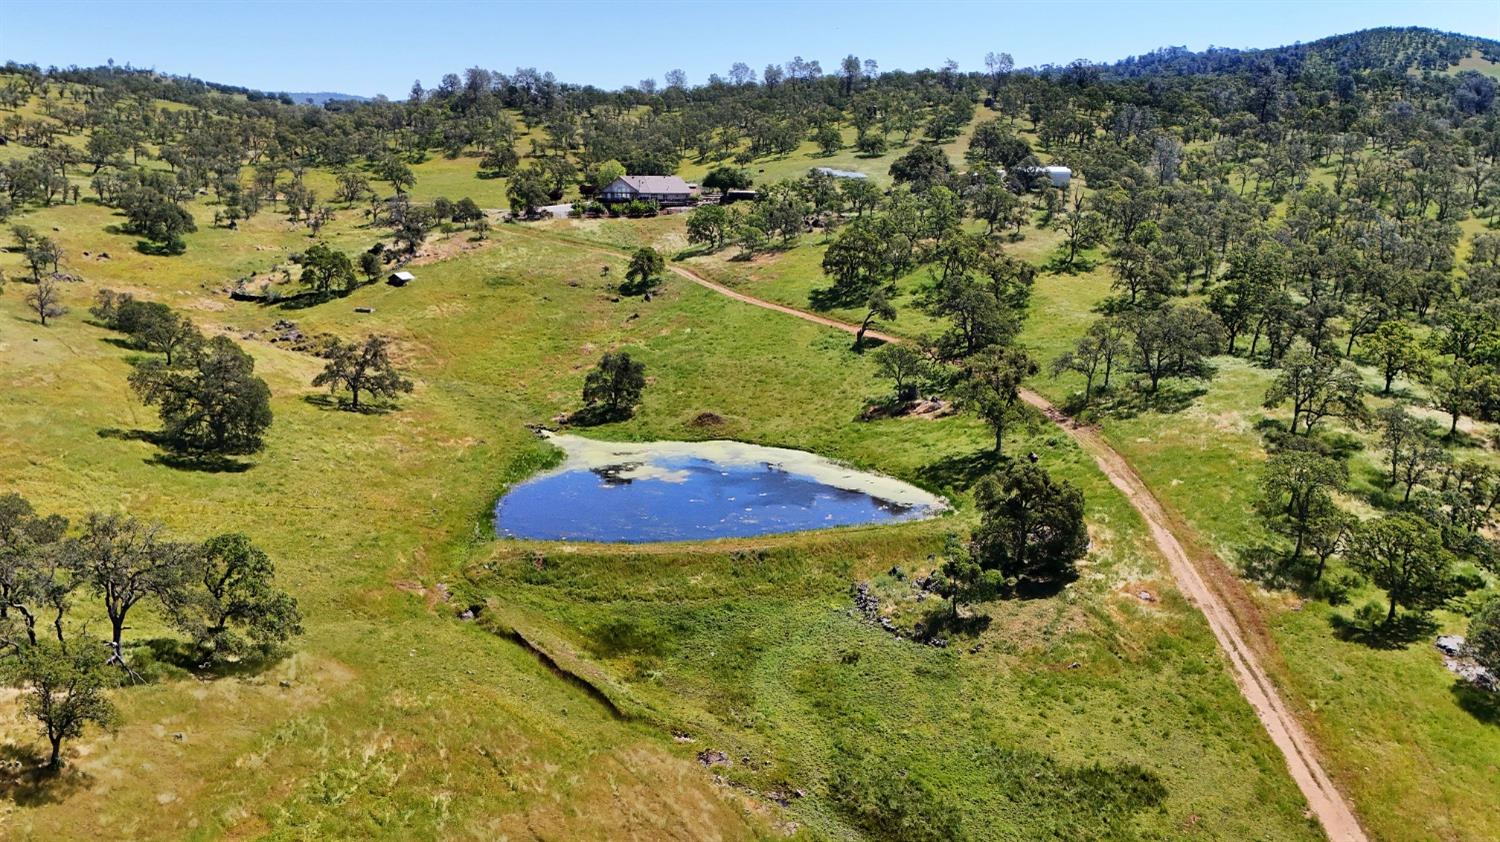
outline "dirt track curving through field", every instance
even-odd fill
[[[1040,395],[1023,389],[1022,398],[1067,431],[1091,455],[1112,484],[1124,494],[1145,521],[1160,552],[1166,558],[1179,590],[1201,611],[1229,661],[1236,683],[1285,759],[1289,771],[1330,840],[1355,842],[1367,838],[1343,793],[1334,784],[1318,759],[1313,741],[1279,694],[1250,638],[1231,606],[1234,601],[1221,593],[1227,588],[1241,588],[1238,581],[1210,584],[1176,536],[1167,512],[1128,462],[1103,439],[1095,429],[1077,424]],[[1223,567],[1219,559],[1206,559],[1203,564]]]
[[[1066,431],[1095,460],[1100,469],[1141,515],[1175,579],[1179,591],[1202,612],[1230,664],[1234,680],[1286,761],[1288,771],[1308,802],[1309,809],[1332,842],[1364,842],[1368,839],[1344,794],[1337,788],[1319,760],[1313,740],[1284,701],[1263,662],[1261,650],[1271,645],[1252,625],[1258,621],[1240,582],[1215,556],[1199,551],[1196,563],[1175,532],[1181,529],[1132,467],[1094,428],[1080,425],[1040,395],[1023,388],[1021,398]],[[669,269],[683,279],[735,300],[854,334],[858,326],[741,293],[677,264]],[[901,342],[899,337],[871,330],[865,336],[887,342]],[[592,250],[618,255],[618,250],[589,245]]]

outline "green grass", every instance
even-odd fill
[[[889,570],[927,571],[946,534],[973,522],[964,492],[990,436],[971,417],[858,423],[855,416],[886,388],[844,335],[726,300],[674,277],[653,302],[610,300],[624,260],[579,246],[686,248],[682,219],[553,221],[525,231],[499,225],[489,245],[453,239],[475,251],[417,267],[418,282],[399,290],[379,284],[306,310],[233,303],[221,292],[240,277],[277,277],[311,238],[269,208],[234,231],[211,228],[212,206],[194,203],[200,227],[179,258],[142,255],[110,209],[88,202],[27,212],[18,219],[60,240],[81,283],[64,288],[71,313],[44,330],[25,315],[19,283],[0,294],[0,476],[43,508],[78,517],[93,508],[128,511],[189,538],[239,528],[269,549],[310,618],[296,655],[262,674],[204,682],[178,677],[117,693],[127,717],[118,734],[85,737],[49,801],[12,787],[3,822],[27,836],[370,838],[668,835],[749,839],[789,820],[814,837],[854,838],[858,833],[832,796],[832,780],[856,758],[923,779],[975,837],[1318,838],[1276,752],[1234,687],[1202,618],[1174,592],[1135,514],[1064,434],[1036,423],[1010,444],[1085,490],[1093,546],[1080,581],[1055,599],[992,604],[990,628],[945,650],[898,641],[851,616],[850,584],[868,579],[903,625],[932,609]],[[584,372],[605,351],[619,347],[645,360],[652,380],[636,418],[589,434],[632,439],[725,437],[811,450],[952,495],[959,511],[938,521],[644,551],[493,541],[486,517],[497,494],[551,458],[524,427],[574,408]],[[1325,607],[1262,596],[1293,693],[1374,832],[1394,839],[1493,836],[1495,731],[1458,706],[1448,678],[1426,647],[1379,653],[1332,638]],[[197,474],[163,466],[151,445],[119,434],[156,425],[124,387],[132,356],[83,317],[92,293],[105,285],[173,304],[208,329],[239,335],[289,317],[310,333],[390,335],[419,388],[389,415],[345,415],[310,401],[317,359],[247,339],[276,397],[270,444],[243,473]],[[1232,360],[1190,410],[1107,421],[1105,432],[1157,491],[1230,559],[1257,534],[1249,506],[1261,453],[1254,427],[1267,373]],[[1023,340],[1044,363],[1079,335],[1109,285],[1107,269],[1039,277]],[[740,263],[723,254],[688,259],[695,269],[753,294],[801,307],[821,279],[821,236],[807,236],[796,248]],[[1167,802],[1118,824],[1090,819],[1110,804],[1102,790],[1067,793],[1045,784],[1092,764],[1136,764],[1161,776]],[[481,598],[500,619],[598,679],[638,719],[624,722],[503,635],[451,619],[459,606]],[[415,199],[472,197],[484,207],[504,207],[504,181],[475,178],[477,159],[432,157],[416,165]],[[899,148],[880,158],[815,157],[810,146],[754,167],[758,182],[799,176],[818,164],[863,170],[882,182]],[[718,786],[692,756],[719,747],[737,760],[724,776],[757,792],[806,790],[783,809]],[[386,233],[343,209],[322,237],[352,252]],[[901,279],[903,315],[887,328],[912,336],[937,327],[910,304],[926,273]],[[1056,246],[1056,233],[1031,229],[1010,251],[1040,265]],[[165,632],[150,612],[131,619],[137,643]],[[0,719],[0,738],[34,747],[28,726]],[[1059,400],[1079,385],[1067,377],[1034,384]],[[310,171],[308,183],[327,197],[333,176]],[[0,252],[0,269],[18,276],[20,255]],[[694,425],[703,411],[724,417],[720,428]],[[438,582],[459,594],[451,605],[437,599]]]
[[[1500,748],[1495,710],[1461,691],[1426,637],[1399,651],[1376,650],[1335,637],[1332,618],[1379,594],[1368,586],[1354,591],[1351,604],[1334,608],[1279,592],[1257,592],[1257,599],[1286,664],[1277,668],[1293,702],[1326,751],[1333,773],[1354,798],[1356,809],[1377,837],[1406,839],[1467,839],[1500,836],[1500,823],[1491,807],[1500,797],[1494,763]],[[1258,426],[1268,417],[1285,422],[1284,411],[1266,411],[1259,404],[1274,374],[1238,358],[1217,359],[1217,375],[1195,396],[1194,384],[1172,385],[1186,408],[1168,413],[1152,411],[1104,418],[1104,436],[1134,465],[1157,495],[1192,526],[1222,558],[1239,565],[1248,550],[1267,541],[1254,508],[1265,454]],[[1074,274],[1040,273],[1021,340],[1044,365],[1070,344],[1098,316],[1094,308],[1110,291],[1109,267],[1101,263]],[[820,284],[821,238],[806,237],[798,247],[745,263],[718,256],[691,259],[691,265],[738,289],[796,306],[807,306],[807,293]],[[1358,443],[1353,465],[1355,492],[1365,495],[1380,493],[1377,434],[1334,427]],[[1056,246],[1056,233],[1030,229],[1010,251],[1040,265]],[[1082,378],[1072,374],[1053,379],[1043,374],[1030,384],[1059,404],[1082,391]],[[909,337],[921,334],[933,326],[903,298],[901,316],[884,329]],[[1462,633],[1465,621],[1461,614],[1442,610],[1434,615],[1441,633]],[[1461,456],[1495,465],[1500,456],[1488,448],[1465,448]],[[1420,402],[1422,387],[1398,379],[1397,390]],[[1492,439],[1495,425],[1476,422],[1475,438]],[[1482,224],[1468,219],[1461,254]],[[921,279],[919,274],[900,283],[909,292]],[[1355,509],[1369,514],[1370,505],[1350,499]],[[841,310],[834,315],[849,319],[861,314]]]
[[[1500,832],[1492,806],[1500,795],[1493,767],[1500,750],[1495,706],[1466,704],[1457,679],[1445,670],[1428,634],[1394,652],[1339,639],[1332,628],[1335,615],[1349,616],[1353,607],[1380,594],[1369,586],[1354,591],[1349,605],[1337,607],[1279,592],[1261,592],[1258,600],[1284,656],[1291,692],[1367,826],[1383,837],[1406,839],[1488,839]],[[1237,360],[1222,362],[1220,374],[1190,409],[1166,417],[1150,414],[1104,424],[1109,441],[1127,457],[1166,504],[1181,513],[1227,559],[1234,561],[1265,539],[1252,505],[1257,495],[1263,449],[1254,425],[1264,414],[1257,399],[1269,383],[1270,373]],[[1372,434],[1362,434],[1365,450],[1354,458],[1356,487],[1374,488],[1377,458]],[[1459,613],[1437,611],[1437,633],[1463,633],[1466,622]]]
[[[1500,79],[1500,64],[1486,59],[1476,51],[1470,55],[1460,60],[1446,71],[1449,75],[1455,75],[1467,71],[1474,71],[1493,78]]]
[[[907,143],[902,144],[900,132],[887,135],[888,147],[885,153],[874,156],[861,155],[853,146],[857,134],[851,126],[841,126],[843,147],[830,155],[825,155],[812,140],[804,140],[796,150],[784,155],[758,159],[746,165],[733,164],[730,160],[684,160],[677,173],[690,182],[699,182],[710,170],[723,165],[742,166],[750,173],[757,186],[805,176],[813,167],[827,167],[864,173],[882,187],[890,186],[889,166],[914,146],[925,141],[921,128],[914,132]],[[956,137],[940,146],[955,165],[961,165],[962,157],[975,126],[998,115],[982,107],[976,107],[974,116]]]
[[[109,212],[86,204],[29,214],[38,226],[56,224],[69,253],[112,252],[65,291],[73,312],[45,330],[26,317],[16,285],[0,296],[1,476],[44,508],[77,518],[92,508],[131,511],[185,537],[242,529],[270,552],[309,616],[298,654],[263,674],[205,682],[177,678],[118,692],[126,721],[118,733],[84,738],[58,801],[11,805],[8,825],[32,836],[484,837],[536,831],[569,838],[609,838],[643,826],[691,837],[756,835],[783,816],[819,835],[846,836],[849,819],[828,800],[828,782],[848,748],[928,777],[976,834],[1028,838],[1066,824],[1072,804],[1008,800],[995,748],[1018,751],[1038,771],[1135,762],[1161,776],[1169,798],[1124,826],[1148,837],[1315,838],[1278,757],[1233,687],[1201,618],[1172,592],[1133,513],[1067,438],[1044,426],[1023,432],[1012,445],[1085,488],[1094,545],[1083,580],[1056,600],[994,604],[992,629],[947,651],[898,642],[850,617],[850,583],[870,577],[907,623],[928,609],[883,571],[924,569],[948,529],[964,528],[968,509],[936,522],[635,553],[548,545],[540,572],[527,544],[494,542],[485,519],[497,492],[547,459],[525,426],[575,407],[583,373],[605,349],[626,347],[646,361],[652,381],[636,419],[592,434],[636,439],[720,436],[809,449],[962,496],[962,461],[983,449],[988,433],[972,418],[858,424],[853,417],[882,387],[840,334],[738,304],[676,279],[653,302],[611,301],[598,266],[624,262],[499,228],[490,247],[418,268],[419,281],[401,290],[379,285],[296,312],[228,302],[218,291],[228,279],[263,267],[307,237],[266,215],[238,232],[200,230],[180,259],[134,254],[128,237],[103,232]],[[289,316],[309,332],[389,334],[420,385],[393,414],[352,416],[307,401],[318,360],[254,340],[246,341],[276,397],[269,446],[241,473],[184,472],[160,464],[151,445],[114,434],[156,425],[124,386],[131,356],[81,312],[99,285],[126,287],[190,311],[207,329],[244,331]],[[536,634],[574,648],[653,714],[649,721],[621,722],[509,640],[451,618],[457,607],[435,600],[438,581],[467,598],[489,597]],[[691,759],[710,745],[757,758],[727,773],[760,791],[787,785],[809,792],[788,807],[748,808]],[[666,628],[659,653],[601,652],[595,638],[607,622],[649,622]],[[142,642],[164,631],[150,612],[132,620],[131,640]],[[350,249],[371,234],[351,219],[329,234]],[[598,224],[611,241],[654,236],[643,226]],[[703,410],[726,417],[712,434],[691,424]],[[35,745],[22,723],[6,721],[5,738]],[[1146,586],[1164,597],[1145,607],[1131,594]],[[698,743],[674,743],[671,726],[690,732]]]

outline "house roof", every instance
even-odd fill
[[[689,186],[682,178],[676,176],[624,175],[619,179],[627,184],[637,192],[651,194],[687,194],[691,192]]]
[[[400,271],[392,273],[391,277],[401,280],[406,281],[414,280],[414,276],[412,273],[405,271]]]

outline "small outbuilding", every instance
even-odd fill
[[[740,201],[755,201],[758,197],[758,192],[751,189],[730,189],[723,192],[720,203],[725,205]]]
[[[1047,166],[1042,168],[1042,172],[1047,175],[1053,187],[1060,188],[1065,188],[1069,186],[1072,174],[1072,169],[1064,166]]]
[[[388,278],[388,284],[395,286],[403,286],[412,281],[415,280],[415,276],[411,273],[407,271],[398,271],[391,274]]]
[[[1051,187],[1062,189],[1069,187],[1072,174],[1072,170],[1066,166],[1055,166],[1027,167],[1021,167],[1016,171],[1031,176],[1041,176],[1046,178]],[[997,172],[1003,175],[1005,171],[1001,168],[997,168]]]

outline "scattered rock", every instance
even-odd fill
[[[1443,635],[1436,638],[1435,647],[1447,655],[1456,657],[1463,654],[1465,645],[1465,637],[1454,635]]]
[[[856,610],[868,621],[873,621],[878,617],[879,601],[871,592],[868,582],[859,582],[854,589],[854,601]]]
[[[1469,658],[1458,658],[1444,657],[1444,667],[1455,675],[1482,689],[1494,692],[1500,692],[1500,678],[1491,673],[1488,669]]]
[[[697,759],[700,764],[710,767],[719,766],[732,766],[732,761],[724,752],[714,749],[706,749],[698,753]]]
[[[484,611],[485,607],[483,603],[476,603],[470,605],[458,614],[457,618],[464,621],[474,620]],[[447,601],[445,596],[444,601]]]
[[[672,735],[675,742],[682,743],[689,743],[696,742],[694,738],[683,732],[678,730],[673,730]]]
[[[273,344],[284,345],[295,351],[317,355],[322,355],[336,339],[333,335],[325,333],[310,336],[302,332],[296,323],[286,319],[278,319],[267,329],[260,331],[251,331],[242,335],[246,339],[261,339]],[[366,308],[368,312],[373,312],[373,308]]]
[[[1157,601],[1157,597],[1149,591],[1143,590],[1136,594],[1141,601],[1150,603]]]
[[[1069,664],[1067,668],[1071,670],[1077,669],[1081,667],[1081,663],[1075,661]]]
[[[1435,647],[1444,654],[1443,664],[1450,672],[1479,688],[1494,692],[1500,692],[1500,678],[1469,656],[1465,638],[1457,635],[1442,635],[1435,640]]]
[[[292,681],[285,679],[283,679],[278,682],[279,687],[283,689],[288,689],[292,687]]]

